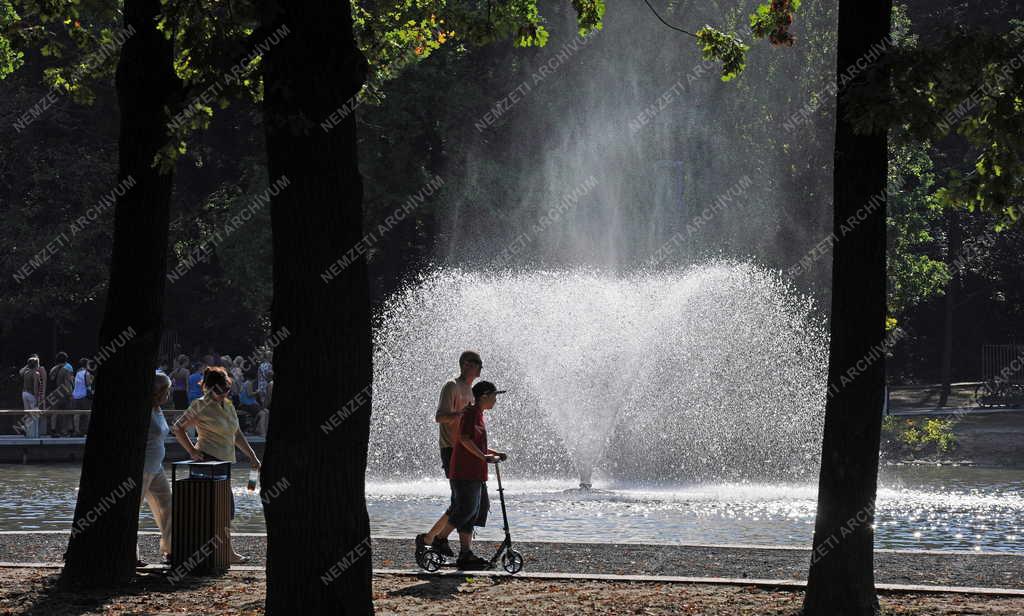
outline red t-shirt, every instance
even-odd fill
[[[487,437],[483,413],[475,404],[467,407],[460,420],[458,429],[461,439],[453,448],[450,467],[449,478],[454,479],[487,481],[488,475],[487,462],[476,456],[463,444],[462,440],[467,440],[473,441],[482,452],[487,453]]]

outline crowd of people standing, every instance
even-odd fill
[[[61,351],[55,357],[54,365],[47,371],[42,364],[38,355],[31,355],[19,372],[22,385],[21,397],[24,410],[89,410],[92,396],[93,376],[88,358],[79,359],[76,367],[72,365],[67,353]],[[52,435],[81,435],[85,433],[88,423],[88,415],[72,414],[50,414],[43,426],[36,425],[37,417],[27,415],[14,426],[18,433],[47,432]]]
[[[174,360],[173,367],[162,365],[160,369],[171,378],[171,400],[175,409],[186,409],[195,400],[204,396],[201,384],[205,369],[213,367],[223,368],[230,379],[228,395],[235,407],[244,431],[265,436],[273,390],[273,371],[269,355],[264,353],[259,363],[241,355],[233,358],[229,355],[207,354],[199,362],[190,362],[188,355],[180,355]]]
[[[156,372],[167,375],[171,382],[169,400],[162,405],[163,410],[185,410],[195,400],[203,396],[201,385],[204,371],[210,367],[222,367],[231,378],[229,396],[237,411],[240,424],[246,433],[265,436],[269,417],[269,409],[273,393],[273,371],[269,352],[260,351],[251,356],[207,354],[194,361],[187,355],[181,354],[171,361],[162,361]],[[73,364],[67,353],[62,351],[55,355],[53,364],[47,371],[37,354],[31,355],[18,373],[21,389],[22,409],[28,411],[87,411],[91,409],[94,390],[95,361],[83,357]],[[14,425],[14,432],[34,437],[44,434],[51,436],[84,436],[88,429],[89,413],[28,413]]]

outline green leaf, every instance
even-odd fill
[[[722,62],[721,77],[722,81],[728,81],[738,76],[744,70],[746,56],[749,46],[745,44],[735,35],[724,33],[708,25],[706,25],[696,32],[696,36],[701,47],[702,56],[705,60]]]

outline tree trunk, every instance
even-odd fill
[[[351,113],[327,131],[320,125],[358,92],[365,77],[366,63],[354,42],[349,3],[324,0],[297,1],[286,3],[267,2],[263,9],[263,27],[271,33],[286,25],[289,33],[264,54],[264,113],[270,182],[288,182],[272,200],[273,258],[272,331],[283,333],[274,353],[275,388],[262,475],[262,490],[267,528],[267,614],[364,614],[373,612],[369,524],[365,498],[365,471],[369,435],[372,356],[369,289],[365,259],[356,251],[352,263],[342,263],[350,249],[362,248],[362,181],[358,171],[355,123]]]
[[[134,575],[141,478],[152,395],[154,372],[163,316],[167,240],[172,173],[161,173],[152,166],[155,154],[167,141],[165,108],[179,84],[173,70],[173,45],[155,28],[161,5],[160,0],[128,0],[124,3],[125,27],[135,29],[123,46],[116,77],[120,116],[119,165],[110,278],[97,355],[93,358],[98,371],[71,538],[67,549],[63,581],[75,585],[102,586],[124,582]]]
[[[838,90],[834,182],[834,246],[829,379],[813,553],[804,605],[804,615],[846,616],[879,613],[873,573],[873,528],[881,418],[885,375],[883,345],[886,308],[886,210],[887,144],[885,131],[856,135],[847,114],[850,85],[841,76],[889,34],[891,1],[855,2],[844,0],[839,3],[838,30]]]
[[[957,290],[961,274],[955,269],[955,262],[962,250],[962,234],[960,217],[956,209],[948,212],[947,223],[947,264],[950,269],[951,277],[947,285],[944,302],[943,346],[941,360],[941,391],[938,406],[943,407],[947,404],[948,398],[951,392],[954,321],[954,312],[957,299]]]

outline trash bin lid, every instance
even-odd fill
[[[210,461],[206,462],[184,461],[172,463],[176,471],[178,466],[187,465],[189,472],[188,478],[193,479],[227,479],[230,474],[231,463],[224,461]]]

